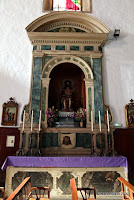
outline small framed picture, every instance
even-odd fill
[[[15,141],[15,136],[7,136],[6,145],[6,147],[14,147]]]
[[[17,125],[17,121],[18,107],[18,103],[14,101],[15,100],[11,97],[8,102],[3,104],[2,120],[1,124],[7,126],[15,126]]]
[[[130,128],[128,127],[133,128],[134,126],[134,100],[132,99],[131,99],[129,104],[126,105],[125,108],[126,124],[128,128]]]

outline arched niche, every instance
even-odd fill
[[[53,106],[59,110],[62,110],[63,108],[62,97],[62,93],[65,86],[65,81],[69,80],[71,83],[71,87],[73,91],[72,96],[72,98],[71,107],[73,111],[77,111],[80,107],[86,108],[86,104],[85,85],[85,76],[81,68],[76,65],[72,63],[62,63],[54,67],[50,74],[50,80],[48,96],[48,107],[52,107]]]
[[[89,114],[92,108],[93,111],[94,109],[94,89],[93,78],[93,74],[91,69],[89,65],[82,59],[76,56],[71,56],[71,55],[69,56],[59,56],[50,60],[44,67],[43,69],[42,76],[42,92],[43,90],[45,94],[42,95],[42,108],[44,108],[44,114],[47,109],[49,104],[49,90],[51,78],[51,74],[55,68],[59,65],[63,66],[69,64],[73,66],[73,65],[80,69],[78,70],[83,72],[81,74],[81,79],[83,75],[83,78],[85,79],[81,80],[81,84],[83,84],[85,84],[80,86],[84,88],[84,95],[83,93],[85,99],[82,105],[86,108],[87,112],[87,127],[90,123],[89,118]],[[47,115],[44,119],[44,126],[47,127]],[[65,77],[69,79],[69,76]],[[44,101],[44,96],[45,98],[45,104]],[[90,102],[90,108],[89,105],[89,100]],[[64,81],[64,78],[61,80]],[[55,89],[57,89],[56,86]],[[79,105],[81,104],[79,103],[78,103]],[[90,88],[90,93],[89,91]],[[58,73],[57,71],[56,73]],[[78,108],[77,106],[76,108]],[[71,68],[70,69],[71,71]],[[70,77],[71,79],[71,76]],[[83,82],[84,80],[84,83]]]

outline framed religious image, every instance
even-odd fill
[[[125,110],[126,122],[127,127],[130,128],[128,127],[133,128],[134,126],[134,101],[132,98],[130,101],[130,103],[129,103],[125,106]]]
[[[17,125],[17,121],[18,107],[18,103],[14,101],[15,100],[11,97],[8,102],[3,104],[2,120],[1,124],[7,126],[13,126]]]

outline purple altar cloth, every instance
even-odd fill
[[[62,167],[75,168],[79,167],[83,168],[100,167],[126,167],[126,171],[128,172],[128,167],[127,158],[122,156],[112,157],[22,157],[12,156],[8,156],[4,162],[1,168],[2,172],[3,171],[5,170],[7,166],[22,167]]]

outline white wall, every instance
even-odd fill
[[[126,126],[125,117],[125,106],[131,98],[134,99],[134,1],[132,0],[93,0],[93,16],[97,18],[101,21],[108,26],[111,31],[109,38],[112,38],[113,33],[115,29],[121,29],[120,37],[116,40],[108,40],[104,48],[104,72],[105,94],[105,100],[106,104],[110,105],[113,112],[114,118],[114,123],[118,122]]]
[[[42,11],[42,6],[43,0],[9,0],[0,0],[0,121],[2,116],[2,104],[10,99],[10,97],[14,97],[19,104],[18,125],[19,127],[22,108],[28,103],[29,99],[31,76],[32,56],[32,45],[31,45],[25,30],[26,26],[30,24],[34,20],[44,14]],[[108,40],[104,48],[104,66],[105,99],[106,104],[110,105],[114,116],[114,123],[117,122],[123,124],[124,128],[126,126],[125,119],[125,113],[124,108],[131,98],[134,98],[134,28],[134,0],[93,0],[93,11],[91,15],[103,22],[111,31],[109,38],[111,39],[115,28],[122,30],[121,31],[120,37],[116,40]]]

